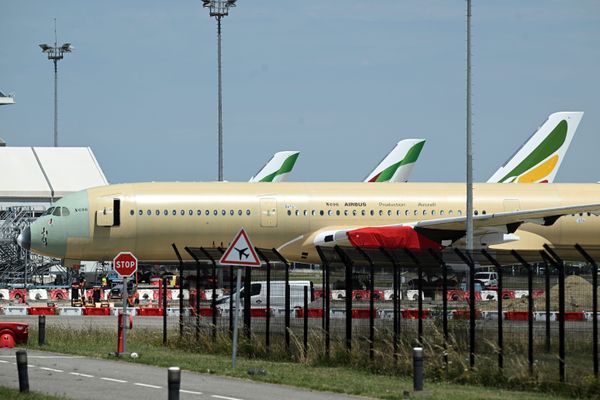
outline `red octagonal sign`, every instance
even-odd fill
[[[122,278],[129,277],[134,274],[137,270],[137,266],[138,262],[137,258],[130,252],[120,252],[113,260],[113,265],[114,269]]]

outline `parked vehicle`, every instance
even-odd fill
[[[498,284],[498,274],[495,272],[479,272],[475,273],[475,282],[478,282],[485,288],[492,286],[497,286]]]
[[[314,289],[312,281],[289,281],[290,291],[290,308],[302,307],[304,303],[304,287],[308,287],[308,301],[311,302],[314,300]],[[250,289],[251,306],[259,306],[266,307],[267,301],[267,281],[252,282]],[[285,281],[270,281],[270,307],[285,307]],[[235,290],[231,295],[225,296],[217,301],[217,307],[221,309],[229,309],[230,300],[234,301],[235,308]],[[245,286],[240,289],[240,303],[242,307],[244,303]]]

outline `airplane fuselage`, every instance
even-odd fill
[[[177,261],[171,243],[181,248],[187,246],[226,247],[242,226],[256,247],[277,249],[290,261],[319,262],[314,240],[322,230],[327,229],[386,225],[465,215],[465,185],[461,183],[398,183],[377,185],[366,183],[222,183],[145,183],[112,185],[93,188],[65,197],[54,205],[63,211],[40,217],[31,227],[31,250],[37,253],[63,259],[108,261],[121,251],[131,251],[141,260],[149,262]],[[474,188],[474,210],[477,215],[578,204],[597,203],[600,199],[600,184],[476,184]],[[561,217],[552,226],[542,226],[531,223],[524,223],[515,233],[524,239],[515,247],[538,248],[545,242],[553,245],[580,244],[600,244],[600,222],[597,216],[585,213]]]

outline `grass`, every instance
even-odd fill
[[[251,343],[241,338],[237,366],[235,370],[231,368],[230,343],[228,338],[220,338],[214,343],[205,336],[197,343],[192,336],[181,339],[176,337],[163,347],[161,332],[138,329],[128,333],[128,350],[137,352],[140,357],[134,360],[128,357],[120,360],[164,367],[177,366],[190,371],[296,386],[315,390],[328,391],[384,399],[404,399],[408,396],[428,399],[556,399],[572,397],[600,398],[600,384],[586,378],[577,385],[561,385],[545,382],[539,375],[529,376],[524,358],[516,358],[504,371],[512,371],[510,376],[500,375],[495,367],[495,359],[478,358],[478,369],[472,371],[467,368],[468,361],[463,354],[449,352],[450,363],[449,368],[433,355],[442,353],[433,345],[426,346],[426,391],[416,396],[412,394],[411,362],[409,354],[402,351],[396,365],[389,356],[390,351],[381,348],[376,354],[374,362],[370,362],[357,342],[352,352],[345,351],[341,342],[333,343],[331,360],[324,360],[321,349],[310,348],[306,359],[301,350],[301,343],[294,337],[291,352],[287,352],[281,343],[274,343],[268,353],[259,339]],[[47,343],[43,350],[102,358],[115,358],[107,354],[115,351],[116,341],[114,331],[91,329],[75,331],[62,328],[47,329]],[[267,370],[266,374],[249,375],[248,370]],[[529,389],[525,392],[514,391],[509,388]],[[31,338],[38,334],[32,329]],[[34,349],[41,349],[36,345],[29,345]]]
[[[0,386],[0,399],[21,400],[58,400],[65,399],[64,397],[60,397],[48,395],[43,394],[35,392],[24,393],[20,393],[19,390]]]

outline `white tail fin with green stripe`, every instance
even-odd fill
[[[512,182],[525,183],[552,183],[563,160],[583,115],[583,112],[558,112],[550,115],[547,120],[501,168],[496,171],[488,181],[488,183],[508,183]]]
[[[413,167],[417,160],[425,143],[425,139],[406,139],[399,142],[367,177],[363,182],[406,182],[408,179]]]
[[[283,151],[275,153],[271,159],[262,167],[256,175],[251,178],[249,182],[280,182],[285,181],[292,170],[299,155],[299,151]]]

